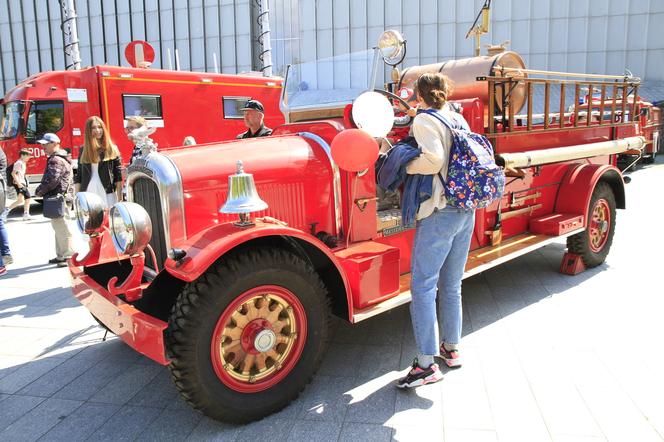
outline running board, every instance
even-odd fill
[[[542,234],[527,233],[518,235],[504,241],[500,244],[475,250],[469,254],[463,279],[467,278],[542,247],[561,239],[582,232],[586,228],[580,228],[561,235],[554,236]],[[411,275],[408,273],[400,276],[400,291],[398,295],[366,309],[354,310],[352,317],[352,323],[356,323],[372,317],[407,303],[411,302],[410,281]]]

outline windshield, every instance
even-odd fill
[[[20,102],[10,102],[4,105],[3,104],[2,120],[0,124],[0,139],[7,139],[14,138],[18,134],[19,128],[19,123],[21,116],[19,110],[20,106]]]
[[[370,87],[374,55],[374,50],[366,50],[357,52],[290,65],[286,79],[287,106],[290,110],[308,108],[331,107],[350,103],[363,92],[373,88]],[[379,73],[382,80],[382,69]]]

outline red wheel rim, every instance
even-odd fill
[[[600,199],[596,201],[591,213],[591,219],[588,226],[589,246],[592,252],[597,253],[601,252],[607,242],[612,221],[610,209],[608,202],[604,199]]]
[[[231,389],[244,393],[251,393],[265,390],[277,384],[288,375],[299,359],[306,341],[306,317],[304,308],[298,298],[290,291],[282,287],[266,285],[254,288],[242,294],[227,306],[216,324],[211,341],[211,356],[214,370],[220,380]]]

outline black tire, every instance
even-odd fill
[[[315,271],[301,258],[291,253],[277,249],[260,249],[240,253],[218,262],[209,269],[197,280],[185,286],[180,294],[172,311],[166,336],[166,347],[171,362],[169,366],[172,377],[184,400],[205,415],[218,420],[234,423],[244,423],[262,418],[283,408],[296,398],[312,378],[319,366],[327,346],[330,309],[326,289]],[[229,387],[218,375],[213,364],[212,337],[216,331],[217,322],[226,314],[237,311],[226,309],[244,294],[263,286],[281,287],[295,295],[303,308],[307,331],[301,353],[286,376],[265,390],[246,393]]]
[[[616,217],[616,207],[615,196],[610,186],[605,182],[599,182],[595,188],[590,201],[588,213],[589,213],[588,226],[585,231],[578,233],[567,238],[567,243],[568,251],[581,256],[586,267],[589,268],[596,267],[604,262],[609,252],[615,231]],[[592,242],[593,232],[591,228],[592,218],[596,210],[601,210],[600,206],[604,205],[605,203],[609,217],[608,225],[605,228],[606,235],[602,235],[605,239],[599,248],[591,246]]]

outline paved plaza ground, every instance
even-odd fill
[[[62,440],[98,440],[347,441],[602,441],[660,441],[664,439],[664,292],[662,288],[664,265],[664,165],[660,158],[659,164],[639,168],[627,188],[628,211],[619,211],[613,248],[605,264],[576,276],[561,275],[557,270],[565,247],[562,241],[464,281],[464,368],[447,372],[444,381],[412,391],[398,391],[393,384],[411,363],[415,350],[407,306],[353,326],[336,319],[329,350],[320,371],[298,400],[281,412],[251,425],[235,426],[214,422],[195,412],[179,398],[167,369],[136,353],[114,336],[102,343],[103,331],[71,295],[67,269],[45,264],[54,254],[53,233],[47,220],[40,216],[29,222],[20,221],[16,214],[7,222],[15,263],[0,281],[0,441]],[[79,248],[85,248],[81,237],[77,239]]]

